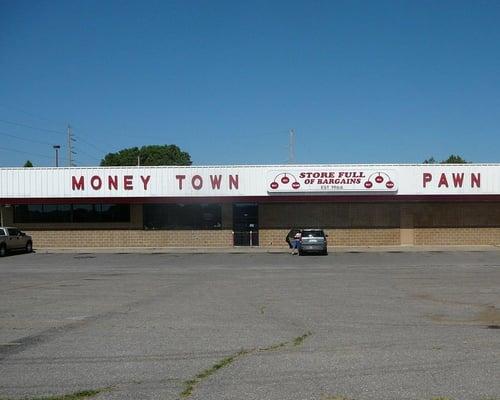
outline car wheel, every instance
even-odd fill
[[[299,250],[298,254],[300,255],[298,256],[303,256],[304,255],[303,251]]]
[[[33,251],[32,242],[30,241],[28,241],[26,245],[25,251],[27,252],[25,253],[31,253]]]
[[[2,257],[6,256],[7,252],[6,245],[4,244],[3,243],[0,247],[0,257]]]
[[[327,254],[328,256],[328,251],[325,249],[322,253],[322,255],[326,256]]]

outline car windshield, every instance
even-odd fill
[[[324,237],[324,234],[322,230],[312,230],[310,231],[303,231],[302,233],[302,237]]]

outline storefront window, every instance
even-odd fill
[[[14,208],[14,223],[58,223],[71,222],[71,205],[16,205]]]
[[[146,204],[144,207],[144,227],[147,229],[220,229],[222,225],[221,220],[221,204]]]
[[[100,204],[72,205],[66,204],[64,205],[18,205],[14,206],[14,223],[69,223],[74,222],[78,223],[117,222],[130,222],[130,206],[126,204]]]

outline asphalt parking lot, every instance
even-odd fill
[[[500,252],[439,252],[333,253],[326,257],[316,256],[301,257],[284,254],[19,254],[0,259],[0,399],[31,399],[89,391],[92,399],[257,399],[262,400],[405,399],[453,399],[473,400],[500,399]],[[71,399],[85,398],[82,392]]]

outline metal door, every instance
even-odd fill
[[[252,203],[237,203],[233,205],[233,246],[259,246],[258,221],[258,204]]]

